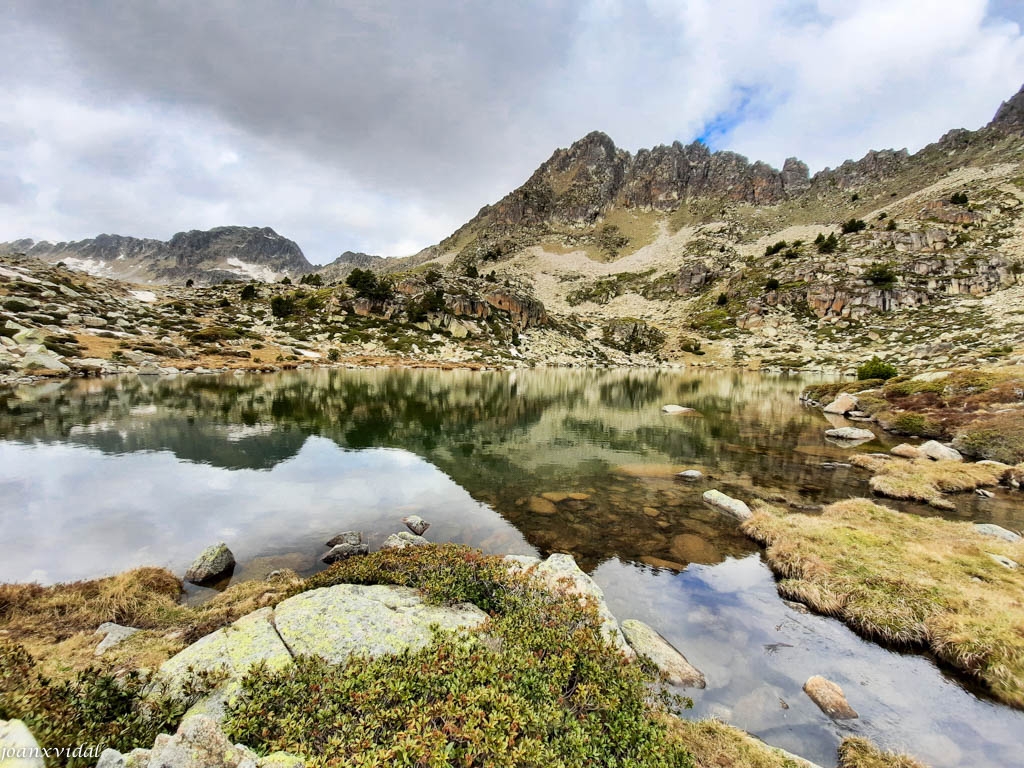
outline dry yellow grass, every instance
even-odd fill
[[[693,756],[695,768],[808,768],[812,764],[800,758],[768,745],[741,730],[715,720],[688,721],[674,718],[667,724],[673,736],[681,741]],[[925,768],[922,764],[908,756],[881,751],[864,738],[846,738],[839,747],[839,768]]]
[[[197,608],[179,604],[182,583],[168,571],[158,568],[140,568],[111,577],[44,587],[36,584],[0,584],[0,639],[20,644],[37,660],[45,673],[59,678],[98,663],[93,651],[101,638],[94,633],[98,626],[108,621],[144,630],[102,656],[103,666],[124,669],[155,666],[186,645],[245,614],[280,601],[299,580],[293,572],[286,571],[272,581],[246,581],[233,586]]]
[[[952,509],[955,505],[942,495],[945,493],[971,491],[977,488],[998,485],[1005,472],[1005,468],[989,465],[925,459],[910,460],[894,458],[885,460],[868,455],[856,455],[851,458],[851,463],[873,472],[874,476],[869,480],[869,486],[874,493],[894,499],[922,501],[938,509]]]
[[[920,762],[908,756],[880,750],[865,739],[857,737],[847,737],[841,744],[839,750],[839,761],[838,768],[925,768]]]
[[[862,498],[829,505],[820,516],[788,514],[761,504],[742,530],[767,547],[767,560],[780,579],[778,587],[782,596],[805,603],[816,611],[841,618],[862,635],[895,645],[931,649],[938,657],[986,685],[998,700],[1024,709],[1024,568],[1011,569],[995,561],[993,553],[1024,564],[1024,543],[1011,543],[977,533],[971,524],[899,513]]]

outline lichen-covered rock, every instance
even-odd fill
[[[558,553],[552,555],[538,565],[532,568],[532,572],[544,581],[549,589],[564,592],[594,599],[602,622],[602,632],[612,645],[629,657],[634,656],[634,652],[626,641],[617,621],[605,602],[603,591],[590,577],[580,569],[571,555]]]
[[[430,626],[435,623],[440,629],[451,631],[475,627],[487,620],[487,615],[475,606],[466,603],[450,607],[427,605],[416,590],[405,587],[379,585],[369,586],[343,584],[309,591],[290,598],[277,606],[273,619],[280,636],[294,655],[314,655],[333,663],[341,663],[353,654],[377,655],[401,652],[408,648],[416,649],[425,645],[431,638]]]
[[[430,542],[420,536],[411,533],[407,531],[403,531],[398,533],[389,535],[385,540],[381,546],[382,549],[403,549],[410,546],[422,546],[429,545]]]
[[[204,716],[194,716],[185,718],[174,736],[168,739],[157,739],[152,750],[150,765],[160,768],[256,768],[256,757],[250,750],[233,745],[224,734],[215,720]]]
[[[345,531],[331,538],[326,545],[332,548],[321,558],[322,562],[329,564],[355,556],[368,554],[368,547],[363,541],[363,534],[358,531]]]
[[[214,580],[230,572],[235,567],[235,559],[233,554],[223,541],[207,548],[199,555],[186,572],[185,579],[196,584],[200,584]]]
[[[158,675],[172,693],[180,691],[189,674],[189,668],[199,671],[219,671],[225,675],[225,680],[208,696],[199,702],[190,710],[188,714],[205,714],[217,720],[223,718],[224,704],[239,692],[241,679],[251,666],[263,661],[272,669],[280,669],[292,664],[292,655],[273,625],[274,614],[272,608],[264,608],[239,619],[229,626],[205,636],[167,661],[160,667]]]
[[[717,490],[707,490],[702,496],[704,502],[717,509],[741,521],[745,521],[751,517],[752,513],[747,504],[740,500],[729,496]]]
[[[815,675],[808,679],[803,687],[804,692],[830,717],[834,719],[855,719],[859,717],[858,713],[850,706],[841,687],[837,684],[821,676]]]
[[[0,720],[0,768],[45,768],[45,764],[40,751],[39,746],[34,737],[22,720],[12,720],[6,721]]]
[[[669,683],[684,687],[705,688],[706,682],[703,674],[689,663],[685,656],[681,653],[651,627],[639,620],[632,619],[621,622],[621,629],[627,640],[635,652],[649,658],[665,676]]]

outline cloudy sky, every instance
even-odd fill
[[[312,262],[325,263],[347,249],[402,256],[435,242],[524,180],[554,150],[597,128],[628,149],[697,138],[779,166],[788,155],[800,156],[816,171],[874,148],[919,148],[953,127],[979,128],[1024,82],[1024,2],[1013,0],[533,0],[474,2],[467,0],[366,0],[282,2],[263,0],[0,0],[0,238],[79,239],[106,231],[165,239],[178,230],[232,224],[270,226],[298,242]]]

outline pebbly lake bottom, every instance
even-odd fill
[[[835,747],[845,735],[862,735],[889,749],[905,750],[933,766],[1024,766],[1024,713],[993,703],[920,655],[896,653],[860,639],[838,621],[800,612],[782,601],[758,549],[728,520],[701,503],[701,492],[714,487],[747,500],[757,495],[807,515],[828,501],[868,494],[866,473],[839,464],[854,450],[825,441],[826,417],[798,404],[805,379],[725,372],[543,370],[493,373],[386,370],[330,370],[255,376],[144,378],[66,382],[0,393],[0,580],[54,582],[102,576],[140,565],[164,565],[180,575],[200,548],[224,539],[240,561],[232,579],[260,578],[280,567],[315,573],[327,538],[344,529],[362,529],[374,549],[413,512],[431,521],[428,540],[462,542],[493,553],[538,554],[567,551],[596,579],[618,619],[639,618],[655,627],[707,676],[706,690],[685,692],[694,702],[693,716],[716,716],[823,766],[835,765]],[[840,683],[861,718],[837,724],[824,715],[800,689],[816,673]],[[962,496],[952,516],[1022,528],[1020,506],[1002,490],[994,501]],[[696,408],[700,416],[664,416],[659,409],[667,402]],[[681,483],[674,473],[693,468],[708,476],[701,483]],[[883,437],[856,450],[882,450],[896,441]],[[901,505],[908,512],[936,514],[926,508]],[[205,590],[191,589],[189,599],[203,600]]]

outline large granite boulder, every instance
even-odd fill
[[[682,654],[650,626],[638,620],[631,619],[621,622],[622,631],[633,650],[637,653],[650,659],[663,674],[669,683],[684,687],[705,688],[706,682],[703,674],[689,663]]]
[[[167,661],[160,667],[159,676],[166,684],[171,693],[180,693],[191,671],[202,672],[218,670],[226,676],[224,680],[211,694],[189,709],[189,715],[204,714],[218,720],[223,717],[224,707],[241,689],[241,680],[254,663],[265,662],[270,669],[282,669],[292,664],[292,655],[275,628],[273,608],[263,608],[239,619],[229,626],[216,631],[202,638]]]
[[[314,655],[332,663],[341,663],[354,654],[374,656],[424,647],[432,637],[431,626],[436,625],[442,630],[453,631],[480,626],[488,616],[477,607],[467,604],[445,607],[426,604],[415,589],[404,587],[379,585],[369,586],[343,584],[305,592],[283,601],[275,608],[260,609],[201,639],[164,663],[157,674],[170,693],[179,693],[192,672],[218,671],[224,677],[214,691],[191,708],[187,716],[205,715],[217,720],[222,719],[225,707],[241,690],[241,680],[253,665],[264,662],[271,670],[284,669],[293,663],[293,655]]]
[[[487,620],[487,615],[473,604],[461,604],[449,607],[430,605],[424,602],[417,591],[411,588],[381,585],[368,586],[344,584],[301,593],[279,604],[273,617],[278,632],[293,654],[318,656],[332,663],[341,663],[354,654],[373,656],[396,653],[425,646],[431,638],[430,626],[436,624],[441,630],[452,631],[475,627]]]

